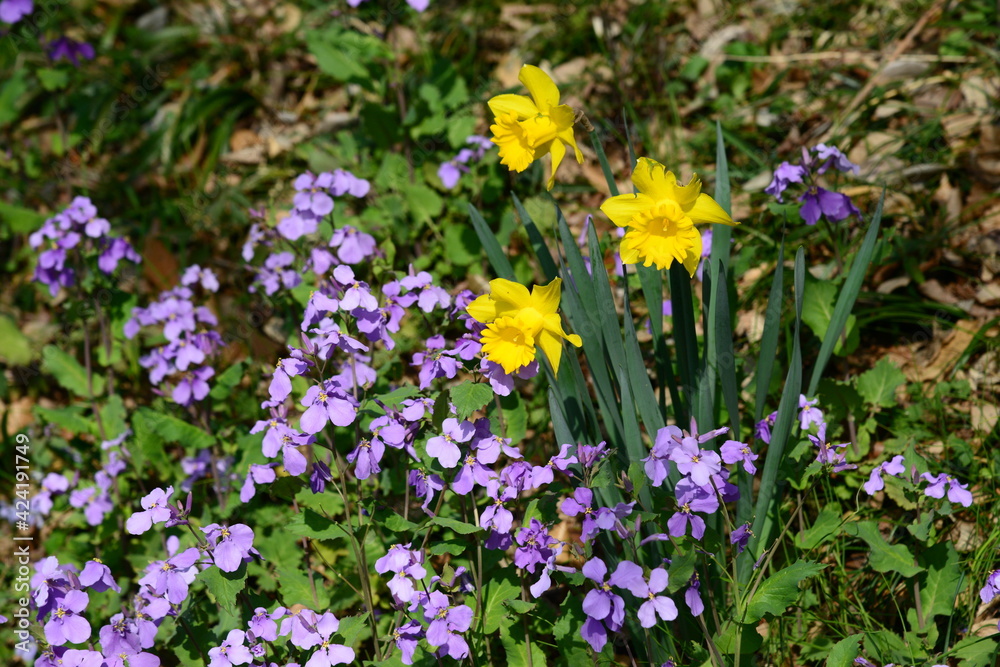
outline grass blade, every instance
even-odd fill
[[[486,253],[490,263],[498,277],[510,280],[515,280],[514,271],[506,255],[497,240],[495,235],[475,206],[469,203],[469,211],[475,231]]]

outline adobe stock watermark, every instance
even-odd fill
[[[58,10],[68,4],[70,0],[35,0],[32,13],[24,17],[13,26],[6,36],[5,42],[16,54],[24,45],[37,43],[44,29],[49,26]]]
[[[23,654],[33,653],[33,644],[29,630],[29,594],[32,571],[32,545],[34,538],[30,533],[32,524],[31,517],[31,471],[32,463],[30,437],[24,434],[19,434],[15,436],[16,445],[13,449],[14,488],[12,496],[14,500],[14,572],[14,593],[21,596],[15,595],[13,599],[12,621],[16,638],[15,647],[16,651]]]

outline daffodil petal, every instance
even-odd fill
[[[530,294],[527,288],[519,283],[504,279],[500,278],[490,281],[491,293],[493,300],[497,303],[496,307],[498,312],[512,309],[521,309],[531,307],[532,303]]]
[[[539,113],[539,109],[528,96],[512,94],[503,94],[493,97],[488,101],[488,105],[495,117],[510,113],[515,114],[519,120],[535,116]]]
[[[672,172],[667,171],[663,165],[649,158],[643,157],[638,159],[637,163],[632,175],[633,183],[639,191],[656,201],[675,198],[675,192],[676,178]]]
[[[561,278],[555,278],[547,285],[535,285],[532,290],[531,295],[532,304],[537,311],[544,316],[550,315],[557,312],[558,307],[561,296]]]
[[[566,153],[565,145],[559,139],[555,139],[551,144],[552,166],[551,173],[547,182],[547,189],[550,190],[554,187],[555,178],[557,170],[563,159]]]
[[[583,154],[577,144],[572,126],[561,131],[557,134],[558,139],[569,145],[573,148],[577,162],[583,165],[584,160]]]
[[[562,338],[547,330],[543,330],[536,340],[536,344],[541,350],[550,363],[553,369],[553,374],[557,375],[561,359],[562,349]]]
[[[496,304],[488,293],[480,296],[466,306],[466,311],[472,318],[481,323],[486,324],[496,319],[497,315]]]
[[[699,263],[702,258],[703,244],[700,232],[692,239],[693,245],[687,249],[687,253],[684,259],[683,263],[692,278],[695,274]]]
[[[600,208],[611,220],[617,227],[624,227],[628,226],[634,215],[652,207],[656,204],[648,195],[641,194],[625,194],[612,197],[605,201]]]
[[[528,90],[541,113],[547,113],[549,108],[559,105],[560,97],[559,91],[552,79],[538,67],[531,65],[524,65],[521,69],[518,77]]]
[[[739,225],[730,216],[716,201],[706,194],[700,194],[693,206],[689,209],[685,209],[689,217],[696,223],[714,223],[732,226]]]

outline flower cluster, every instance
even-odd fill
[[[52,296],[56,295],[61,287],[71,287],[78,283],[78,273],[88,266],[88,261],[96,257],[97,268],[106,275],[113,274],[122,259],[137,263],[141,262],[141,258],[128,241],[110,234],[111,228],[109,221],[98,216],[97,210],[88,197],[76,197],[66,209],[45,221],[40,229],[30,235],[28,244],[35,249],[41,249],[33,279],[47,286]]]
[[[478,135],[471,135],[466,140],[467,148],[462,148],[454,158],[441,164],[438,170],[438,176],[446,188],[453,189],[457,184],[462,174],[469,171],[468,164],[477,162],[482,159],[487,150],[491,149],[493,145],[489,138]]]
[[[786,161],[781,163],[774,173],[773,180],[764,191],[782,202],[784,192],[792,182],[806,186],[805,192],[797,199],[802,203],[800,214],[808,225],[815,225],[821,216],[834,223],[853,215],[861,217],[861,212],[851,201],[847,195],[820,187],[818,178],[832,168],[840,172],[860,174],[859,166],[850,162],[837,147],[820,144],[811,149],[802,148],[802,159],[799,165],[793,165]]]
[[[172,387],[169,394],[176,403],[187,406],[204,399],[210,391],[209,381],[215,374],[214,368],[205,362],[225,346],[221,335],[211,327],[219,326],[217,318],[206,306],[195,305],[193,287],[198,287],[206,292],[216,292],[220,287],[213,270],[194,265],[186,269],[182,276],[180,286],[160,294],[159,299],[148,307],[133,309],[132,318],[125,324],[124,331],[127,338],[133,338],[142,327],[162,326],[162,333],[167,342],[140,358],[140,365],[147,369],[150,381],[157,386]]]

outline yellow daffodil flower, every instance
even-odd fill
[[[701,235],[695,224],[710,223],[737,225],[726,211],[711,197],[701,192],[701,181],[695,174],[686,186],[678,186],[676,177],[661,164],[649,158],[639,158],[631,179],[639,192],[635,194],[624,194],[612,197],[602,204],[601,209],[616,226],[628,228],[621,244],[620,254],[623,264],[642,263],[646,266],[655,265],[659,270],[668,269],[674,260],[681,262],[693,277],[695,273],[703,250]]]
[[[544,353],[557,374],[561,358],[563,338],[578,348],[583,344],[579,335],[565,333],[558,310],[561,294],[561,279],[557,278],[545,286],[535,285],[530,293],[525,286],[505,279],[496,279],[490,282],[491,293],[480,296],[467,306],[466,310],[475,320],[486,325],[480,340],[487,358],[503,367],[507,374],[513,373],[535,359],[536,345]]]
[[[567,105],[560,105],[560,94],[552,79],[539,68],[531,65],[524,65],[519,74],[519,79],[529,91],[530,96],[511,94],[498,95],[489,100],[488,104],[495,118],[495,123],[490,128],[493,134],[492,141],[499,146],[501,162],[513,171],[522,172],[534,161],[551,152],[552,158],[552,171],[547,183],[547,189],[553,188],[556,172],[566,153],[566,145],[572,146],[578,163],[583,163],[583,155],[576,143],[573,130],[575,115],[573,109]]]

